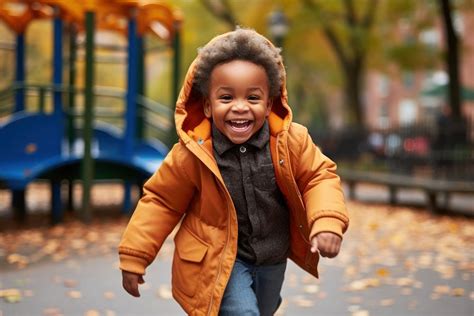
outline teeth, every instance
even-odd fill
[[[248,122],[248,120],[231,120],[232,123],[237,124],[243,124]]]

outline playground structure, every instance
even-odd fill
[[[180,50],[179,43],[181,20],[180,13],[160,1],[116,0],[92,0],[74,1],[52,0],[0,0],[0,18],[16,36],[16,43],[12,45],[15,57],[15,81],[0,93],[0,188],[12,190],[12,205],[16,218],[23,219],[26,215],[25,191],[29,183],[38,179],[51,181],[51,213],[53,222],[61,222],[63,205],[61,187],[67,180],[69,192],[68,196],[69,208],[72,207],[72,189],[74,181],[80,180],[82,188],[81,218],[86,221],[91,219],[91,187],[94,180],[101,179],[111,180],[119,179],[124,181],[124,196],[123,209],[128,212],[131,208],[131,185],[136,184],[141,185],[159,166],[168,150],[164,143],[156,139],[146,139],[147,129],[155,129],[151,134],[162,139],[170,134],[174,125],[170,108],[145,97],[145,57],[146,53],[145,34],[157,36],[173,54],[172,63],[173,82],[171,96],[176,100],[178,88]],[[105,30],[121,34],[127,38],[127,61],[126,90],[122,92],[112,89],[101,89],[95,86],[95,51],[97,30]],[[52,82],[48,85],[28,85],[26,80],[25,53],[25,33],[31,21],[37,19],[51,19],[53,24]],[[76,88],[78,40],[79,34],[84,34],[84,56],[85,60],[84,89]],[[96,101],[101,95],[123,101],[122,111],[112,110],[103,105],[96,106]],[[37,107],[32,107],[27,97],[33,94],[36,98]],[[69,41],[68,56],[64,54],[66,33]],[[68,74],[67,84],[62,80],[66,69]],[[82,106],[78,105],[78,100],[83,102]],[[48,108],[47,101],[52,102]]]

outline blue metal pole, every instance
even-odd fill
[[[91,11],[87,11],[85,14],[85,25],[86,31],[85,48],[85,77],[84,90],[85,94],[84,103],[83,133],[84,147],[84,154],[81,166],[81,175],[83,187],[81,217],[84,222],[90,222],[92,214],[91,209],[91,189],[94,178],[94,162],[91,149],[93,134],[94,106],[95,101],[93,91],[95,75],[94,71],[94,59],[95,17],[95,13]]]
[[[53,78],[54,90],[53,94],[54,114],[57,115],[62,116],[63,111],[62,108],[62,93],[60,90],[62,83],[62,77],[63,69],[62,65],[63,53],[63,23],[59,14],[59,8],[55,8],[55,15],[53,25],[54,30],[53,57]],[[62,135],[62,128],[61,133]]]
[[[63,217],[62,207],[61,190],[61,181],[57,180],[52,180],[51,183],[51,220],[52,224],[56,224],[61,222]]]
[[[15,112],[23,111],[25,108],[25,96],[24,92],[25,74],[25,37],[23,33],[17,35],[16,40],[16,66],[15,83],[20,86],[16,92],[15,97]]]
[[[53,22],[53,35],[54,39],[53,44],[53,104],[54,110],[53,115],[57,118],[56,123],[57,121],[55,137],[62,139],[64,131],[64,119],[62,105],[62,93],[61,89],[63,68],[62,64],[63,54],[63,23],[60,16],[60,11],[58,7],[55,7],[54,12],[55,14]],[[60,181],[55,180],[51,182],[52,220],[53,224],[60,222],[62,218],[62,210],[61,187]]]
[[[145,73],[145,65],[144,36],[140,34],[137,38],[138,55],[137,70],[137,94],[141,96],[146,96],[145,89],[146,82]],[[142,104],[137,104],[137,114],[136,118],[137,124],[137,130],[136,135],[137,139],[142,140],[144,139],[144,108]]]
[[[137,110],[137,106],[136,102],[137,98],[138,78],[138,50],[139,43],[137,34],[136,19],[136,15],[132,13],[128,25],[128,62],[127,85],[126,107],[125,120],[124,145],[124,156],[128,159],[132,158],[136,136]],[[129,212],[131,208],[131,185],[129,181],[126,181],[124,185],[124,191],[123,212]]]
[[[76,96],[75,90],[76,76],[76,66],[77,48],[76,44],[77,36],[77,31],[75,23],[71,23],[69,31],[69,76],[68,80],[69,82],[68,103],[67,105],[70,112],[67,116],[67,133],[69,149],[69,154],[72,155],[76,133],[75,132],[75,121],[74,112],[76,108],[75,96]],[[68,203],[67,208],[70,212],[74,210],[74,196],[73,192],[74,186],[74,180],[69,178],[68,189]]]
[[[137,109],[136,105],[137,93],[137,86],[138,52],[137,34],[136,23],[136,18],[133,14],[128,23],[128,61],[127,84],[126,107],[125,116],[124,151],[125,157],[130,158],[132,157],[136,131],[136,123]]]

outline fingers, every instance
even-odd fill
[[[310,251],[313,253],[319,252],[318,251],[318,242],[317,237],[313,237],[311,241],[311,247]]]
[[[143,284],[144,280],[142,276],[140,275],[124,271],[122,271],[122,278],[123,276],[122,282],[123,288],[131,295],[135,297],[140,297],[140,294],[138,288],[138,284]]]
[[[324,232],[317,235],[312,239],[317,239],[317,243],[319,252],[322,257],[334,258],[339,253],[342,239],[338,235],[331,233],[324,233]],[[312,246],[313,247],[314,243]]]
[[[332,258],[336,257],[339,252],[340,249],[341,248],[334,245],[331,245],[324,249],[320,249],[320,253],[322,257]]]
[[[127,279],[123,279],[123,286],[126,291],[131,295],[135,297],[140,297],[140,294],[138,288],[138,282],[131,280]]]

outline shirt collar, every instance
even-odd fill
[[[220,156],[225,152],[233,147],[238,145],[232,142],[223,134],[216,128],[214,124],[212,124],[212,130],[213,146],[216,151]],[[269,129],[268,122],[265,120],[264,124],[260,130],[258,131],[245,143],[242,145],[251,145],[261,150],[269,141]]]

